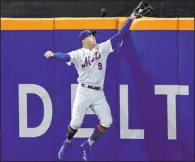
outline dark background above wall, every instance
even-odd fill
[[[107,17],[124,16],[128,16],[132,11],[135,6],[139,4],[140,0],[22,0],[1,0],[1,17],[9,17],[34,18],[65,17],[100,17],[100,11],[103,7],[107,9],[108,13]],[[158,17],[194,17],[194,0],[147,0],[153,6],[155,10],[152,14],[147,16]]]

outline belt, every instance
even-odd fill
[[[89,85],[81,84],[82,87],[85,87],[91,89],[97,90],[101,90],[101,87],[98,87]]]

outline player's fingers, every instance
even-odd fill
[[[52,52],[53,51],[48,51],[46,52],[50,55]]]
[[[45,57],[48,58],[49,56],[49,54],[47,53],[45,53]]]
[[[43,55],[47,58],[51,57],[53,53],[50,51],[48,51]]]

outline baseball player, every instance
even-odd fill
[[[82,31],[79,35],[79,39],[82,44],[82,48],[77,50],[66,53],[59,52],[55,53],[48,51],[45,53],[45,57],[53,59],[62,60],[66,62],[73,63],[78,73],[78,86],[76,92],[75,100],[73,106],[72,115],[71,120],[68,126],[68,132],[65,140],[62,146],[59,151],[58,156],[59,159],[62,160],[64,155],[65,148],[68,148],[70,145],[73,137],[81,126],[87,109],[91,108],[93,112],[97,115],[100,121],[90,138],[81,145],[83,153],[83,160],[87,161],[88,156],[90,148],[94,142],[98,140],[103,133],[111,126],[112,122],[112,115],[103,90],[104,84],[107,57],[116,49],[118,43],[120,43],[123,38],[128,31],[133,20],[144,15],[145,10],[139,5],[133,12],[126,22],[124,26],[112,37],[103,43],[97,44],[95,36],[96,31],[92,31],[86,30]]]

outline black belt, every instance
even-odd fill
[[[96,90],[101,90],[101,87],[98,87],[89,85],[81,84],[82,87],[84,87]]]

